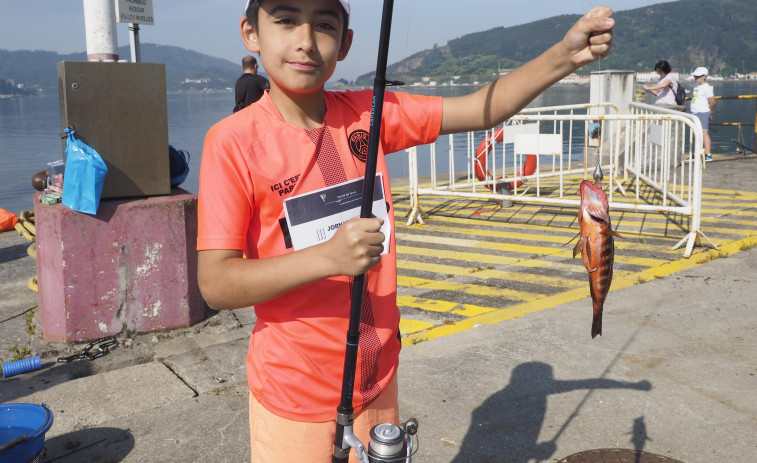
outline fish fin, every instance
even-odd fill
[[[623,239],[626,239],[614,230],[610,230],[610,234],[615,237]]]
[[[601,336],[602,326],[602,315],[601,311],[597,313],[594,313],[593,317],[591,334],[593,340],[597,335]]]
[[[580,231],[567,242],[562,245],[563,247],[568,245],[570,243],[576,238],[580,236]]]
[[[581,251],[583,244],[584,240],[583,237],[579,237],[579,239],[573,249],[573,258],[575,258]]]

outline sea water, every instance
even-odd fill
[[[35,173],[46,169],[47,163],[63,158],[64,141],[61,137],[59,95],[51,93],[42,96],[5,98],[0,99],[0,207],[15,213],[33,208],[33,192],[31,178]],[[178,149],[187,150],[191,155],[189,175],[181,187],[190,192],[197,193],[202,150],[205,134],[213,124],[231,113],[234,105],[233,91],[209,93],[197,92],[193,93],[168,93],[167,98],[169,142]],[[554,106],[589,102],[589,85],[555,85],[539,96],[530,106],[535,107]],[[719,100],[713,121],[754,123],[757,100]],[[713,153],[737,154],[737,146],[727,139],[738,139],[738,129],[734,127],[712,127]],[[717,95],[757,94],[757,81],[712,82]],[[399,90],[429,95],[458,96],[477,90],[470,87],[408,87]],[[395,153],[387,157],[390,177],[406,177],[408,173],[407,156],[403,153]],[[440,173],[447,170],[445,156],[449,149],[448,136],[437,140],[436,147]],[[454,140],[457,159],[464,164],[467,144],[465,135],[457,135]],[[753,125],[743,129],[746,146],[752,146]],[[427,162],[428,147],[419,147],[419,163]],[[476,133],[474,142],[476,146],[484,138],[484,132]],[[425,172],[428,168],[420,164],[419,169]],[[465,170],[465,165],[455,168]],[[690,90],[693,84],[687,83]]]

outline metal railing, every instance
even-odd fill
[[[526,109],[503,124],[488,131],[475,149],[475,132],[449,135],[449,150],[445,169],[439,161],[435,144],[428,145],[429,161],[420,173],[417,148],[409,148],[409,173],[410,207],[406,224],[423,223],[423,213],[420,206],[420,195],[429,195],[577,207],[581,201],[573,194],[567,195],[578,177],[589,178],[598,163],[609,178],[609,186],[606,190],[611,210],[639,211],[680,214],[690,218],[690,231],[673,248],[678,248],[686,244],[684,256],[690,256],[695,244],[700,244],[702,172],[704,167],[704,155],[701,123],[694,116],[649,105],[632,103],[627,114],[618,114],[618,108],[608,103]],[[455,144],[466,146],[464,154],[455,149]],[[648,195],[644,192],[649,188],[660,194]],[[462,156],[466,167],[460,169]]]

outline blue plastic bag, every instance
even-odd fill
[[[75,131],[66,127],[67,140],[62,203],[75,211],[91,214],[96,214],[100,200],[104,182],[108,170],[105,163],[96,150],[74,137]]]

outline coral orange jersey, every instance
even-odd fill
[[[265,258],[292,252],[283,206],[284,199],[364,176],[371,113],[372,91],[343,92],[325,92],[326,114],[323,126],[309,131],[284,121],[267,93],[256,103],[226,118],[210,129],[205,141],[200,178],[198,238],[198,250],[226,249],[242,250],[249,259]],[[316,422],[333,420],[339,403],[350,307],[351,277],[341,276],[317,281],[255,306],[257,320],[251,337],[247,361],[248,381],[252,394],[268,410],[287,419]],[[396,372],[400,347],[398,328],[399,312],[396,302],[396,258],[394,237],[390,237],[389,252],[366,275],[353,403],[356,413],[376,398]],[[382,173],[390,223],[390,230],[394,231],[393,212],[385,154],[432,142],[438,137],[441,126],[442,98],[386,92],[377,170]]]

